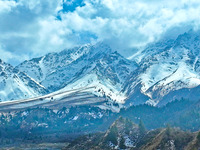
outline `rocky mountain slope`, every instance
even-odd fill
[[[184,98],[189,98],[192,100],[198,100],[200,97],[199,93],[200,91],[200,50],[200,37],[197,31],[190,31],[179,36],[175,39],[163,39],[156,43],[151,44],[141,51],[138,52],[133,56],[131,61],[122,57],[119,53],[115,52],[107,45],[103,43],[91,44],[86,45],[67,50],[64,50],[58,53],[51,53],[39,58],[35,58],[24,62],[17,66],[16,68],[33,78],[51,92],[59,90],[63,91],[78,88],[93,86],[97,88],[87,92],[100,96],[105,96],[120,103],[126,103],[126,105],[135,105],[145,103],[149,103],[153,105],[164,105],[173,100]]]
[[[139,66],[137,70],[134,71],[129,79],[126,83],[124,89],[128,94],[133,103],[140,103],[148,101],[150,103],[154,105],[162,105],[167,103],[172,100],[179,99],[182,97],[187,98],[194,100],[198,100],[200,98],[200,94],[196,94],[200,91],[200,50],[200,37],[198,33],[193,31],[186,32],[187,33],[180,35],[174,40],[165,39],[157,43],[149,45],[148,47],[136,55],[132,59],[138,62]]]
[[[87,45],[79,47],[74,48],[69,50],[65,50],[59,53],[52,53],[48,54],[43,57],[33,59],[29,61],[24,62],[18,66],[16,68],[26,73],[30,76],[35,79],[52,92],[62,89],[63,90],[69,90],[74,88],[78,88],[92,86],[96,86],[96,89],[92,91],[88,91],[100,96],[106,96],[110,98],[119,102],[123,102],[126,97],[125,93],[121,93],[123,83],[126,81],[131,72],[137,68],[137,64],[124,58],[119,54],[117,52],[113,52],[110,47],[102,43],[100,43],[93,45]]]
[[[0,101],[4,101],[16,99],[24,99],[32,97],[37,97],[35,96],[46,94],[47,92],[46,88],[41,85],[33,79],[25,74],[25,73],[19,71],[13,67],[9,64],[6,63],[1,60],[0,61]]]
[[[80,138],[71,143],[71,144],[64,149],[69,149],[73,150],[74,149],[92,150],[93,149],[97,150],[104,149],[115,149],[120,150],[124,149],[129,150],[153,150],[157,149],[168,150],[194,150],[199,148],[200,146],[199,144],[200,140],[200,134],[188,132],[181,131],[180,129],[168,127],[166,128],[159,129],[148,131],[147,132],[142,124],[138,126],[133,123],[129,120],[127,119],[119,118],[119,119],[115,121],[111,127],[104,133],[94,134],[95,135],[85,136]]]

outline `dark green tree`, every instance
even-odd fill
[[[109,142],[109,141],[116,145],[118,144],[117,138],[118,136],[118,131],[116,126],[112,126],[110,129],[110,131],[109,131],[107,136],[105,140],[107,141],[105,142]]]
[[[139,127],[139,131],[140,135],[144,135],[146,133],[146,129],[142,120],[140,118]]]
[[[127,119],[125,121],[125,133],[128,134],[129,134],[130,130],[131,130],[133,125],[131,121]]]
[[[198,132],[197,139],[198,147],[200,144],[200,132]]]
[[[166,129],[166,134],[168,138],[170,138],[172,130],[170,124],[167,124]]]
[[[120,149],[126,149],[125,142],[125,138],[124,140],[123,135],[120,140],[120,141],[119,145]]]

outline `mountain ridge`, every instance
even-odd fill
[[[113,100],[122,102],[126,98],[124,94],[120,93],[122,89],[122,85],[125,81],[130,73],[137,67],[137,64],[124,58],[118,53],[112,51],[110,47],[103,43],[96,43],[98,44],[81,46],[73,51],[75,49],[69,50],[69,52],[65,50],[59,53],[48,54],[44,56],[47,61],[46,64],[50,63],[48,67],[47,65],[47,70],[51,70],[52,73],[48,75],[48,77],[44,80],[40,82],[40,83],[52,92],[65,88],[62,90],[69,90],[75,88],[79,88],[89,86],[95,86],[99,87],[94,91],[89,91],[99,96],[105,95],[109,97]],[[23,63],[16,67],[20,70],[24,71],[30,75],[35,74],[34,70],[30,71],[31,70],[27,71],[28,68],[32,68],[39,65],[37,61],[35,64],[34,60],[30,60]],[[81,54],[76,56],[72,55],[75,59],[71,63],[67,64],[62,63],[62,61],[60,66],[59,63],[61,63],[56,61],[58,68],[52,68],[53,64],[49,61],[52,59],[47,57],[50,55],[54,55],[58,60],[59,58],[65,62],[69,62],[71,60],[71,54],[77,53]],[[39,68],[38,70],[43,70]],[[40,60],[43,58],[39,58]]]
[[[19,71],[9,64],[6,63],[1,60],[0,61],[0,100],[3,101],[20,99],[24,99],[37,96],[40,95],[46,94],[48,91],[45,87],[41,85],[33,79],[24,73]]]
[[[147,103],[156,106],[164,105],[173,100],[180,99],[182,95],[184,98],[188,98],[191,93],[195,93],[195,91],[199,91],[200,79],[200,54],[198,49],[200,48],[200,37],[196,31],[190,31],[180,35],[175,39],[165,39],[149,45],[135,56],[131,61],[123,57],[117,52],[112,50],[109,46],[102,42],[94,44],[88,44],[70,49],[66,49],[57,53],[50,53],[44,56],[25,61],[14,68],[20,70],[35,80],[50,92],[69,90],[76,88],[81,88],[89,86],[95,86],[98,88],[87,92],[100,96],[105,96],[112,100],[116,101],[119,103],[125,103],[126,106]],[[196,100],[200,98],[197,94],[191,99]]]
[[[138,95],[134,91],[139,87],[142,94],[148,96],[145,98],[143,98],[143,101],[147,101],[153,105],[157,105],[163,98],[171,93],[171,92],[178,91],[185,88],[192,89],[200,85],[199,66],[199,56],[200,40],[200,36],[190,31],[189,33],[185,33],[179,36],[174,40],[166,40],[162,42],[158,42],[144,49],[141,55],[145,54],[145,57],[141,59],[141,62],[139,62],[139,68],[134,72],[132,74],[129,80],[125,83],[124,90],[126,90],[129,96],[134,99],[135,95]],[[196,101],[199,97],[196,93]],[[173,101],[176,98],[170,97]],[[134,58],[137,59],[137,56]]]

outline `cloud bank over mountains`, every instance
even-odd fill
[[[165,36],[175,37],[179,32],[183,32],[190,29],[198,30],[200,23],[200,1],[194,0],[176,0],[172,1],[162,0],[154,0],[150,1],[146,0],[122,0],[55,0],[51,1],[47,0],[0,0],[0,51],[1,55],[0,58],[14,65],[26,59],[46,54],[47,52],[59,51],[65,48],[69,48],[79,44],[91,43],[99,41],[104,41],[123,54],[125,50],[142,47],[151,42],[153,42]],[[132,51],[125,52],[131,55],[132,55]]]

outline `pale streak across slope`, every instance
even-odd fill
[[[3,111],[17,110],[40,106],[48,108],[50,107],[54,107],[54,109],[59,109],[65,106],[68,107],[75,105],[93,104],[101,102],[103,102],[107,99],[103,98],[99,98],[89,93],[87,93],[87,90],[91,89],[95,89],[97,87],[91,86],[93,87],[87,87],[81,88],[65,91],[59,91],[49,94],[42,96],[26,99],[17,100],[2,102],[0,104],[0,110]],[[59,108],[55,107],[58,106]]]

